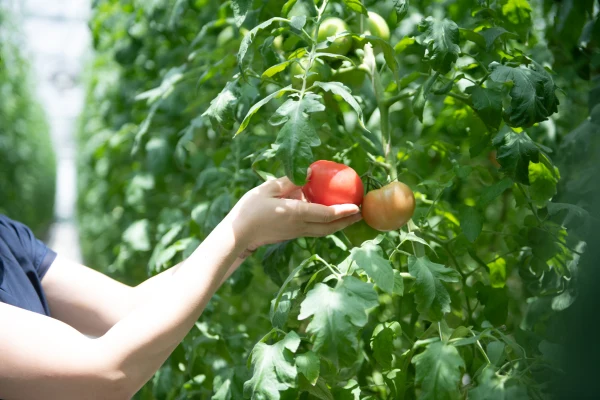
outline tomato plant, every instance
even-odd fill
[[[81,119],[79,213],[86,259],[133,284],[181,260],[213,229],[243,193],[271,176],[286,175],[298,185],[304,184],[309,166],[316,160],[330,160],[352,167],[368,183],[404,182],[414,191],[415,207],[412,219],[403,228],[376,235],[365,223],[326,238],[297,240],[261,248],[224,286],[183,344],[140,394],[140,398],[288,399],[551,398],[547,384],[563,376],[554,361],[564,332],[563,312],[576,302],[580,255],[584,253],[592,200],[589,188],[595,185],[594,159],[598,158],[598,28],[598,1],[558,2],[547,0],[374,1],[342,0],[168,1],[98,0],[90,23],[97,53],[89,76],[88,105]],[[369,10],[384,17],[390,31],[389,39],[368,26]],[[217,37],[226,28],[249,30],[243,37],[217,45]],[[495,150],[498,169],[487,156]]]
[[[329,206],[339,204],[354,204],[358,206],[362,204],[364,192],[364,187],[360,177],[353,169],[345,165],[325,160],[320,160],[310,165],[311,174],[307,183],[303,186],[302,190],[307,200],[311,202]]]
[[[43,111],[35,96],[30,68],[21,50],[22,37],[19,27],[14,22],[14,17],[0,3],[0,90],[1,94],[0,113],[0,212],[28,225],[38,237],[44,238],[47,234],[54,217],[54,206],[56,171],[55,157],[51,142],[49,126]]]

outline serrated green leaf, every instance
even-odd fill
[[[396,13],[397,17],[397,21],[400,21],[407,15],[409,7],[409,0],[393,0],[394,9]]]
[[[540,150],[525,132],[519,133],[509,130],[510,131],[500,133],[494,138],[492,143],[497,149],[496,159],[502,167],[501,171],[505,173],[517,182],[529,185],[529,162],[538,163],[540,155]]]
[[[426,47],[425,59],[429,61],[434,70],[444,74],[450,71],[453,63],[457,60],[460,52],[459,41],[459,29],[457,24],[449,19],[437,20],[432,17],[428,17],[420,22],[418,31],[425,32],[416,38],[417,42]]]
[[[434,263],[426,256],[421,257],[409,256],[408,265],[409,273],[416,278],[411,290],[415,295],[415,299],[419,313],[433,321],[440,321],[445,313],[449,312],[451,300],[448,292],[442,282],[458,282],[460,277],[457,271],[446,267],[441,264]]]
[[[318,356],[313,351],[309,351],[302,354],[297,355],[295,361],[298,372],[302,373],[313,386],[316,384],[319,377],[320,369],[320,360]]]
[[[502,104],[503,94],[499,91],[482,87],[478,85],[474,85],[467,88],[466,92],[470,94],[474,109],[486,126],[493,132],[497,132],[502,120]]]
[[[238,28],[244,23],[247,14],[252,3],[252,0],[231,0],[231,6],[233,10],[235,22]]]
[[[504,36],[508,36],[518,38],[518,35],[508,31],[501,27],[494,27],[486,29],[477,32],[484,38],[485,42],[485,46],[486,50],[490,51],[493,47],[496,41],[500,38]]]
[[[248,126],[253,115],[260,110],[260,108],[266,104],[271,100],[275,98],[284,94],[285,93],[293,90],[291,85],[274,92],[268,96],[264,98],[252,106],[245,117],[237,131],[236,134],[237,135],[244,131]]]
[[[551,115],[558,110],[559,101],[555,93],[557,88],[552,78],[544,68],[534,62],[531,67],[520,66],[518,67],[512,67],[493,62],[490,66],[491,73],[490,78],[495,82],[507,84],[511,84],[510,94],[511,102],[509,107],[505,111],[505,120],[510,126],[517,127],[529,127],[536,123],[544,121]]]
[[[227,129],[231,128],[235,119],[235,108],[240,94],[236,79],[235,81],[228,82],[224,88],[217,97],[212,100],[209,107],[202,115],[209,117],[212,123]]]
[[[342,0],[346,7],[353,11],[364,15],[367,16],[368,14],[366,7],[363,5],[361,0]]]
[[[475,241],[481,232],[483,225],[483,219],[481,215],[478,210],[474,207],[463,205],[459,208],[459,216],[460,226],[462,231],[467,239],[472,243]]]
[[[469,390],[469,400],[528,400],[529,398],[526,388],[520,384],[518,380],[513,379],[509,376],[505,376],[497,375],[492,368],[486,368],[481,375],[476,387]]]
[[[378,305],[378,297],[371,284],[363,282],[353,276],[347,276],[338,282],[334,289],[322,283],[318,283],[307,295],[301,306],[301,310],[298,319],[303,320],[313,316],[312,320],[307,327],[307,332],[314,336],[314,343],[313,350],[326,358],[335,365],[350,365],[355,361],[357,353],[357,336],[359,329],[367,323],[367,310]]]
[[[363,115],[363,111],[356,99],[352,96],[351,91],[348,87],[339,82],[315,82],[315,85],[320,87],[324,90],[340,96],[352,107],[357,114],[359,123],[362,128],[368,131],[368,130],[364,124]]]
[[[555,215],[561,212],[567,210],[568,214],[573,215],[579,218],[584,219],[589,217],[589,213],[584,209],[575,205],[566,203],[548,203],[547,205],[548,213],[551,215]]]
[[[379,246],[373,243],[373,241],[365,241],[360,248],[355,247],[351,251],[351,258],[360,269],[364,270],[367,274],[374,282],[378,286],[383,290],[391,294],[394,288],[394,279],[393,270],[390,261],[386,258],[382,257],[383,252]]]
[[[536,206],[540,207],[544,207],[550,199],[556,195],[557,191],[556,187],[559,179],[544,163],[540,162],[541,163],[529,163],[528,172],[530,184],[530,190],[531,198]],[[554,173],[558,174],[558,169],[556,169]]]
[[[252,351],[250,358],[253,372],[251,379],[244,383],[244,396],[253,400],[271,399],[276,400],[280,399],[280,392],[294,386],[297,373],[296,367],[294,366],[292,354],[296,351],[300,343],[300,339],[296,333],[291,331],[280,341],[273,345],[268,345],[261,342],[257,343]]]
[[[282,22],[289,23],[289,21],[283,18],[278,17],[274,17],[262,23],[255,27],[246,34],[243,38],[237,55],[238,65],[242,71],[244,66],[244,61],[249,48],[259,31],[267,28],[271,25],[276,22]]]
[[[509,178],[505,178],[500,181],[494,184],[483,189],[477,203],[478,207],[484,208],[488,205],[495,199],[507,190],[513,186],[513,181]]]
[[[505,4],[502,7],[502,13],[511,23],[516,25],[519,24],[521,25],[530,23],[532,9],[530,5],[527,0],[506,0]]]
[[[415,381],[421,388],[421,394],[419,398],[422,400],[453,400],[461,398],[459,387],[461,376],[461,368],[465,368],[465,364],[458,351],[454,346],[445,344],[441,342],[436,342],[428,345],[425,351],[415,356],[412,361],[416,369]]]
[[[394,331],[390,327],[386,327],[384,323],[383,325],[379,326],[384,328],[378,330],[376,329],[371,340],[371,346],[375,360],[385,369],[390,369],[392,361],[393,342],[395,335]]]

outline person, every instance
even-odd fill
[[[325,206],[306,202],[301,195],[301,190],[285,177],[268,181],[246,193],[223,220],[185,261],[149,279],[135,287],[126,286],[90,268],[71,262],[56,254],[35,238],[27,227],[0,215],[0,399],[42,399],[46,400],[93,399],[130,399],[153,375],[192,328],[213,295],[224,281],[241,263],[243,258],[260,246],[305,236],[314,237],[329,235],[362,219],[357,205]]]

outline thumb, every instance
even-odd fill
[[[286,176],[280,178],[268,181],[266,185],[270,195],[274,197],[284,197],[297,190],[302,187],[296,185]]]

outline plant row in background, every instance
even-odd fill
[[[551,398],[548,383],[561,377],[556,361],[564,331],[563,313],[575,300],[579,258],[582,253],[589,214],[594,154],[598,154],[599,99],[598,1],[565,2],[514,0],[404,1],[185,0],[152,2],[97,0],[90,25],[97,54],[89,72],[88,102],[80,121],[79,216],[84,255],[89,264],[134,284],[182,260],[198,245],[245,192],[269,177],[285,175],[301,186],[308,166],[317,159],[332,160],[355,168],[369,192],[396,179],[409,185],[416,195],[414,218],[402,229],[381,234],[362,222],[328,238],[307,238],[266,247],[249,259],[218,293],[194,329],[156,376],[137,396],[146,399],[212,398],[217,399],[358,399]]]
[[[55,184],[56,172],[55,157],[51,141],[48,123],[35,94],[29,64],[22,53],[23,38],[9,11],[0,6],[0,172],[0,212],[31,227],[35,234],[42,238],[46,235],[54,216]]]

